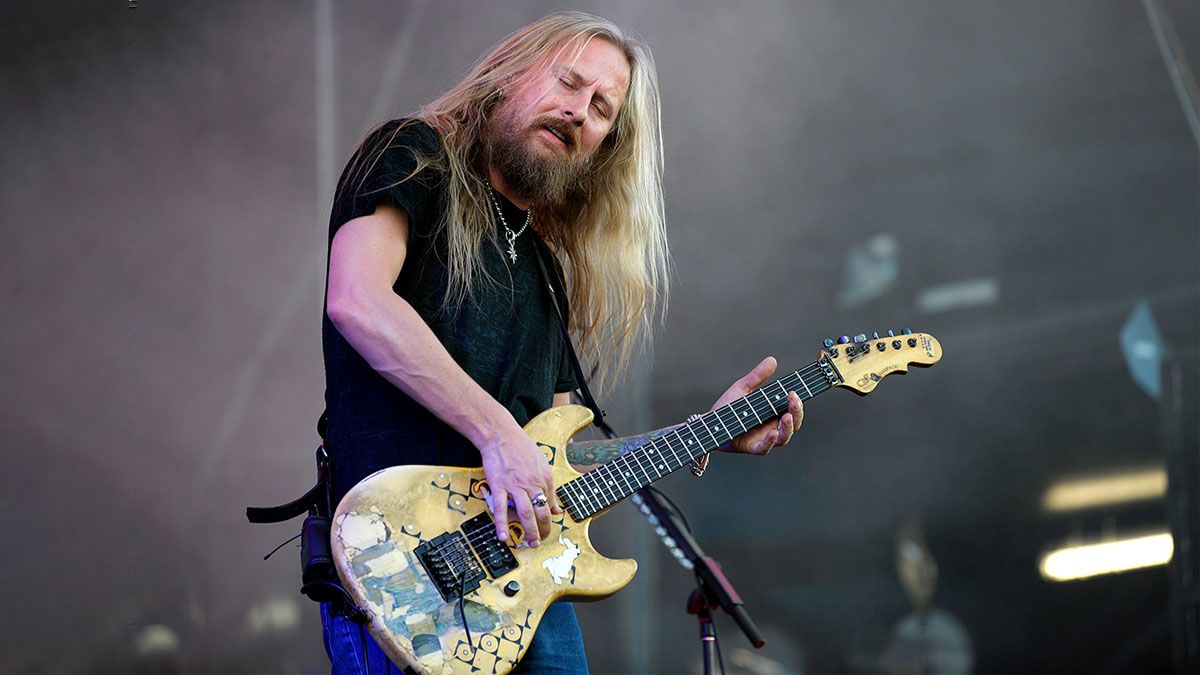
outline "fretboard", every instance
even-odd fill
[[[765,385],[748,395],[699,417],[560,486],[557,491],[561,501],[576,521],[591,516],[762,424],[788,411],[787,393],[795,390],[802,400],[807,400],[831,388],[837,380],[837,374],[825,361],[819,360],[786,376]]]

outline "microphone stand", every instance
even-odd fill
[[[713,558],[706,555],[673,510],[666,507],[649,487],[636,492],[634,499],[648,516],[652,514],[664,531],[661,535],[665,543],[682,563],[686,559],[696,574],[697,588],[690,594],[687,605],[687,612],[698,617],[705,675],[712,675],[715,669],[719,647],[711,610],[719,608],[732,616],[756,650],[765,645],[765,641],[744,608],[742,600]]]

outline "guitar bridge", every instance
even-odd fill
[[[487,575],[477,564],[462,533],[458,532],[442,534],[417,546],[413,551],[446,603],[457,599],[462,595],[476,590]]]

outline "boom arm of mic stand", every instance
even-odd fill
[[[667,508],[648,488],[637,491],[637,495],[656,517],[659,523],[673,540],[678,548],[693,565],[700,586],[711,606],[719,607],[732,616],[753,646],[758,649],[765,645],[765,641],[743,606],[743,602],[714,559],[706,555],[672,510]]]

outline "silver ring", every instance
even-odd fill
[[[544,507],[548,505],[548,499],[544,493],[539,492],[532,497],[531,502],[533,506],[538,507]]]

